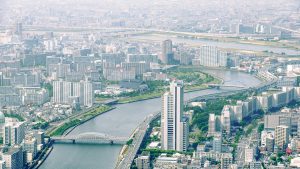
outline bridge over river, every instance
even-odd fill
[[[56,143],[60,143],[79,144],[118,144],[122,145],[127,143],[126,142],[130,139],[126,137],[121,137],[113,136],[101,133],[91,132],[86,132],[88,133],[83,133],[78,135],[74,135],[58,136],[51,137],[51,141],[52,140]]]

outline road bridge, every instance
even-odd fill
[[[243,86],[237,85],[232,85],[218,84],[210,84],[206,85],[209,87],[216,88],[218,89],[222,87],[237,88],[242,88],[240,89],[245,88],[247,87]]]
[[[52,140],[56,143],[61,143],[80,144],[122,144],[120,145],[126,144],[126,142],[130,139],[126,137],[121,137],[113,136],[101,133],[89,132],[86,133],[84,133],[77,135],[58,136],[51,137],[51,141]]]

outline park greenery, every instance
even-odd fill
[[[4,113],[4,116],[7,117],[12,118],[16,118],[17,120],[22,122],[26,120],[22,117],[22,116],[18,114],[8,113]]]
[[[75,127],[95,117],[112,109],[113,109],[112,107],[104,105],[103,105],[96,107],[86,112],[75,117],[69,119],[64,123],[63,124],[58,126],[51,131],[50,131],[49,135],[52,136],[59,136],[63,135],[66,131],[73,127]]]
[[[171,79],[176,79],[181,80],[184,82],[185,86],[185,91],[191,91],[203,89],[208,87],[205,85],[208,83],[221,83],[221,80],[218,79],[208,74],[203,72],[204,71],[200,69],[195,67],[189,66],[184,66],[180,67],[175,67],[168,70],[167,71],[168,77]]]
[[[202,72],[202,70],[197,68],[191,67],[175,67],[170,69],[169,69],[164,72],[168,75],[169,79],[174,79],[181,80],[184,82],[185,86],[185,92],[200,90],[207,88],[207,83],[221,83],[221,80],[218,79],[206,73]],[[160,97],[167,89],[169,85],[169,81],[163,81],[157,80],[159,81],[146,81],[142,82],[148,86],[148,90],[144,91],[135,91],[127,93],[123,93],[117,96],[97,95],[96,94],[97,100],[110,99],[116,97],[118,98],[118,103],[126,103],[143,100]]]
[[[39,122],[31,127],[33,128],[31,129],[36,129],[34,130],[41,129],[47,129],[49,125],[49,122]]]
[[[212,100],[208,100],[205,107],[204,108],[196,107],[191,107],[187,106],[185,107],[185,111],[193,110],[194,114],[192,119],[191,128],[193,129],[197,129],[197,132],[193,135],[192,136],[194,140],[198,143],[199,143],[207,140],[211,138],[207,138],[205,133],[207,132],[208,128],[208,121],[209,115],[210,113],[214,113],[219,116],[224,106],[230,104],[230,105],[235,104],[239,100],[245,100],[252,93],[244,92],[244,93],[240,93],[224,98],[220,98]],[[244,124],[239,124],[242,125]]]

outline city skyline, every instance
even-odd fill
[[[173,168],[184,169],[216,168],[225,169],[235,169],[244,168],[257,169],[266,168],[271,169],[300,168],[300,4],[299,0],[242,0],[172,0],[168,1],[156,0],[151,1],[141,0],[0,0],[0,169],[26,169],[30,168],[43,169],[169,169]]]

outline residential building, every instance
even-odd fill
[[[165,40],[164,42],[163,40],[162,47],[162,53],[160,59],[162,62],[163,63],[168,64],[172,62],[174,58],[173,48],[172,41],[170,40]]]
[[[218,47],[210,46],[203,46],[198,49],[198,52],[195,58],[193,59],[192,64],[194,65],[198,65],[210,67],[226,67],[227,65],[228,56],[227,52],[224,52],[217,48]]]
[[[8,122],[10,123],[6,123],[3,129],[3,143],[8,146],[17,145],[21,144],[25,137],[25,129],[24,122]]]
[[[228,106],[224,106],[224,107],[221,113],[221,118],[222,130],[224,131],[228,134],[230,134],[231,128],[231,115],[232,113],[230,111],[230,107]]]
[[[183,117],[183,84],[181,83],[175,82],[171,82],[170,87],[170,91],[165,93],[162,97],[162,103],[163,101],[162,108],[161,125],[162,139],[162,149],[167,150],[186,151],[188,146],[188,120]]]
[[[221,153],[222,151],[222,134],[220,133],[216,134],[215,134],[212,142],[213,144],[213,151]]]
[[[137,157],[135,161],[136,163],[137,168],[140,169],[150,169],[150,154],[148,153],[144,153],[144,152],[139,156]]]
[[[8,148],[4,148],[3,152],[2,153],[2,158],[5,162],[6,168],[9,169],[23,169],[23,152],[21,147],[10,147]]]
[[[288,144],[289,138],[289,127],[284,125],[280,125],[275,128],[275,144],[278,148],[283,149],[284,149],[287,144]]]
[[[23,160],[26,161],[28,163],[32,162],[34,159],[37,153],[37,140],[35,138],[31,137],[27,138],[26,138],[23,145],[23,148],[26,154],[25,157],[27,157]]]

